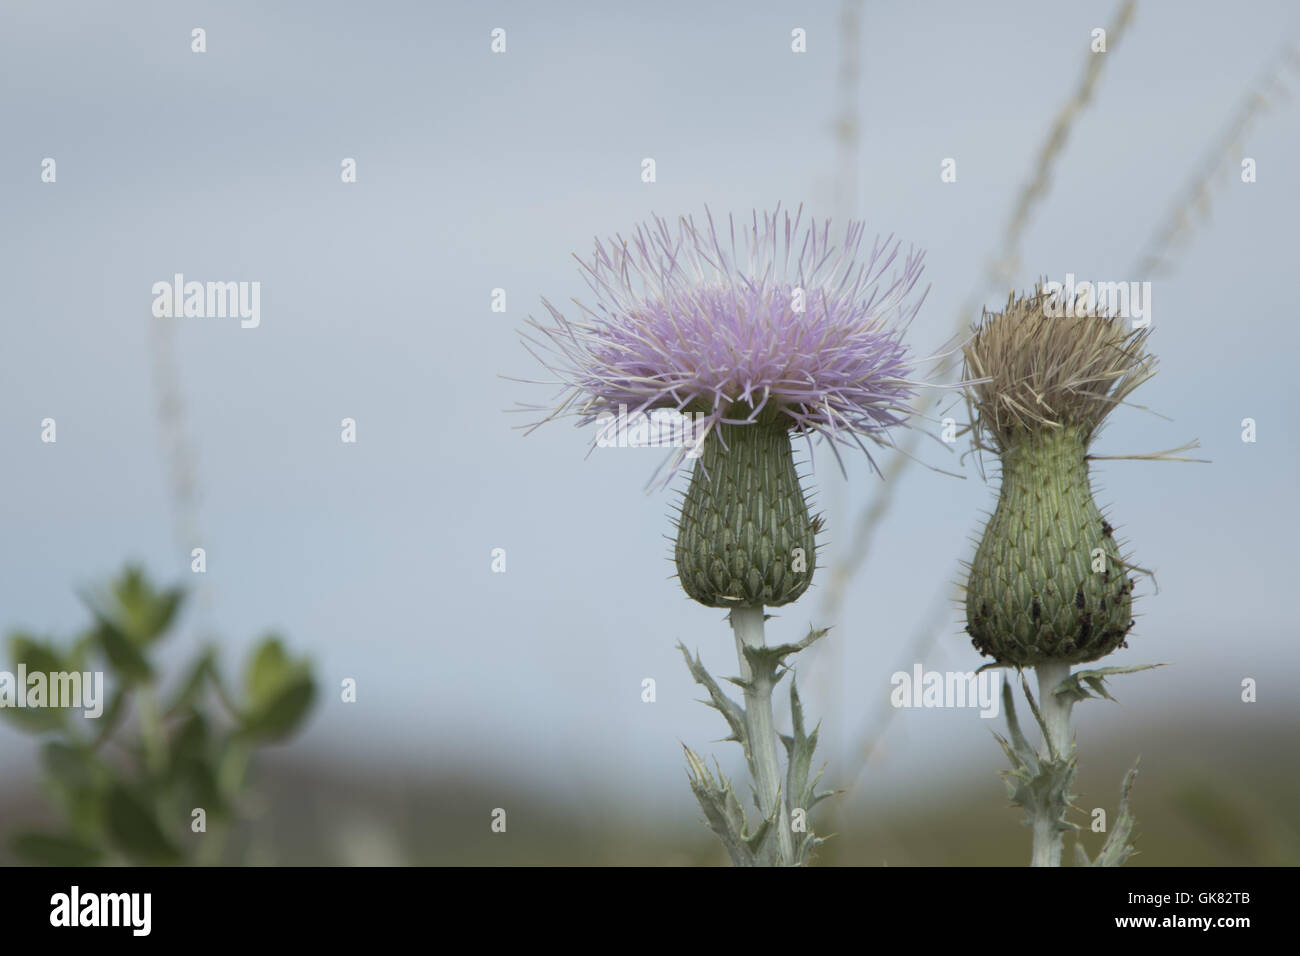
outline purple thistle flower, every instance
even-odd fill
[[[716,782],[700,758],[687,748],[692,790],[737,865],[791,865],[805,862],[821,840],[792,827],[793,809],[806,810],[825,796],[806,772],[816,738],[805,736],[799,698],[790,679],[794,734],[784,739],[789,759],[783,775],[771,704],[773,688],[790,667],[787,658],[825,633],[813,631],[799,644],[765,645],[764,608],[791,605],[812,585],[822,519],[811,514],[791,448],[793,436],[824,435],[839,459],[837,443],[853,440],[871,458],[862,438],[886,445],[889,427],[904,423],[913,389],[909,356],[901,335],[925,297],[908,302],[922,271],[922,254],[910,251],[897,269],[900,244],[877,240],[863,258],[863,225],[851,222],[839,247],[830,242],[830,223],[801,225],[802,206],[793,217],[778,208],[739,228],[730,216],[721,235],[706,207],[707,229],[684,216],[673,230],[662,217],[637,227],[629,239],[597,240],[591,261],[578,260],[596,302],[572,322],[546,301],[552,323],[528,322],[541,337],[524,336],[526,346],[560,381],[563,399],[542,421],[572,413],[584,424],[665,409],[694,416],[694,439],[672,459],[665,484],[688,457],[698,457],[675,517],[673,558],[679,583],[688,598],[710,608],[728,608],[741,670],[744,707],[726,697],[698,660],[686,657],[696,681],[705,685],[746,753],[763,828],[752,830],[728,780]]]
[[[563,399],[543,420],[574,413],[582,426],[627,407],[631,416],[661,408],[699,415],[706,434],[721,425],[774,424],[807,438],[820,433],[834,443],[853,441],[871,458],[861,438],[888,445],[887,429],[904,422],[913,388],[908,352],[901,335],[926,295],[908,301],[923,271],[923,253],[910,250],[891,276],[885,277],[899,259],[900,243],[877,239],[864,257],[864,226],[850,222],[841,245],[831,243],[829,222],[802,224],[802,205],[793,217],[778,208],[739,227],[731,216],[720,232],[706,206],[707,228],[698,227],[692,217],[681,217],[675,230],[660,216],[636,228],[630,239],[597,240],[591,261],[578,260],[596,300],[592,308],[575,300],[583,318],[572,322],[543,299],[554,323],[528,322],[543,338],[523,337],[544,355],[529,349],[560,381]],[[672,460],[665,484],[687,457],[684,448]]]

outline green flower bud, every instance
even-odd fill
[[[1147,333],[1126,330],[1121,319],[1078,313],[1037,290],[1034,295],[1010,300],[1004,313],[989,314],[964,349],[968,377],[980,381],[969,389],[977,414],[978,445],[1001,457],[1002,477],[998,503],[978,545],[966,586],[967,629],[977,650],[1001,663],[1022,667],[1052,662],[1082,663],[1096,660],[1123,645],[1131,627],[1134,583],[1108,524],[1094,501],[1090,485],[1087,449],[1103,418],[1136,387],[1154,374],[1155,360],[1142,349]]]
[[[810,585],[815,565],[815,534],[820,528],[820,518],[811,516],[795,467],[789,431],[782,427],[764,423],[719,426],[706,436],[678,514],[675,559],[679,580],[689,597],[709,607],[779,606],[795,601]]]

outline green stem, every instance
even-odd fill
[[[1038,702],[1042,723],[1043,738],[1040,753],[1043,761],[1056,761],[1068,755],[1073,745],[1070,730],[1071,701],[1059,696],[1054,692],[1070,674],[1069,662],[1053,661],[1039,664],[1035,669],[1038,683]],[[1041,807],[1034,816],[1032,828],[1033,834],[1032,866],[1060,867],[1061,863],[1065,830],[1063,816]]]
[[[759,605],[751,607],[739,607],[731,609],[730,616],[736,640],[741,676],[744,681],[745,719],[751,761],[761,813],[777,828],[779,859],[780,865],[795,865],[796,861],[789,811],[782,791],[779,752],[780,743],[775,728],[772,705],[773,684],[768,675],[752,669],[744,652],[745,647],[764,648],[764,609]]]

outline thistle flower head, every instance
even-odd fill
[[[1027,435],[1067,427],[1075,428],[1087,443],[1107,414],[1136,388],[1155,373],[1156,359],[1143,348],[1151,329],[1126,330],[1123,319],[1094,314],[1076,314],[1080,311],[1039,287],[1031,295],[1010,295],[1005,311],[985,315],[973,338],[963,348],[968,379],[981,380],[969,387],[980,431],[991,438],[999,454]]]
[[[1087,448],[1105,415],[1155,372],[1156,359],[1143,350],[1149,330],[1129,331],[1120,319],[1097,314],[1046,294],[1039,285],[1031,295],[1010,298],[1005,312],[987,315],[964,350],[968,376],[983,380],[967,386],[981,434],[989,436],[1001,461],[1002,475],[998,503],[979,541],[966,586],[967,629],[976,648],[1001,663],[1021,667],[1053,662],[1081,663],[1096,660],[1123,645],[1131,629],[1134,582],[1109,523],[1093,499]]]
[[[900,335],[925,296],[911,297],[922,271],[922,253],[910,252],[899,262],[900,245],[887,240],[865,248],[862,224],[849,224],[841,244],[831,242],[829,223],[803,222],[801,209],[793,216],[776,211],[752,216],[750,222],[717,224],[706,210],[706,224],[683,216],[674,229],[661,217],[636,228],[630,237],[597,242],[591,260],[578,260],[596,301],[590,306],[577,302],[582,318],[570,320],[546,302],[552,323],[529,322],[542,338],[526,339],[547,355],[534,352],[564,387],[563,401],[547,417],[574,413],[583,425],[626,407],[631,415],[665,408],[698,415],[705,435],[722,425],[771,424],[796,434],[823,434],[834,442],[853,441],[866,451],[862,436],[884,445],[888,428],[902,423],[912,391],[908,353]],[[685,458],[684,448],[671,463],[666,483]]]

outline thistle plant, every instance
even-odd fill
[[[812,513],[794,457],[793,440],[823,436],[839,459],[839,446],[856,446],[871,458],[868,443],[889,444],[889,430],[905,423],[912,391],[910,357],[901,335],[925,296],[914,297],[923,259],[891,239],[865,246],[863,225],[850,223],[838,244],[831,241],[829,223],[802,222],[802,208],[793,217],[778,210],[721,228],[682,217],[674,229],[660,217],[635,229],[630,238],[597,243],[591,260],[578,260],[597,303],[572,322],[547,303],[551,323],[529,322],[539,337],[524,337],[563,388],[562,399],[544,420],[570,413],[583,425],[630,410],[634,416],[661,408],[691,416],[696,425],[694,439],[669,459],[661,485],[695,459],[675,517],[674,564],[684,593],[705,607],[727,609],[737,652],[742,703],[726,695],[697,656],[680,646],[689,668],[744,750],[758,814],[754,823],[715,760],[716,777],[699,755],[686,747],[689,782],[709,823],[737,865],[795,865],[807,863],[819,842],[806,815],[830,793],[817,790],[821,773],[811,769],[818,729],[807,732],[795,680],[790,678],[791,735],[776,732],[771,695],[789,668],[788,659],[827,633],[814,628],[798,643],[767,646],[765,608],[790,605],[809,588],[814,574],[821,517]]]
[[[1003,687],[1011,740],[998,738],[1013,766],[1006,779],[1013,802],[1025,809],[1033,834],[1033,866],[1060,866],[1064,833],[1077,828],[1067,820],[1077,768],[1069,715],[1075,702],[1093,696],[1109,698],[1105,677],[1146,668],[1098,668],[1070,672],[1073,665],[1094,662],[1125,645],[1131,631],[1135,564],[1120,548],[1110,522],[1095,502],[1089,478],[1090,448],[1105,417],[1156,371],[1156,359],[1144,349],[1150,329],[1129,329],[1121,318],[1098,314],[1086,301],[1064,302],[1038,288],[1030,296],[1011,296],[1003,313],[987,313],[963,350],[978,449],[995,453],[1002,463],[1000,495],[970,564],[965,596],[967,629],[977,650],[1001,666],[1036,669],[1038,687],[1037,701],[1021,673],[1025,693],[1043,736],[1038,753],[1027,744],[1015,717],[1009,685]],[[1120,814],[1096,863],[1121,864],[1133,850],[1129,840],[1133,821],[1127,802],[1136,768],[1125,779]],[[1174,450],[1140,457],[1173,460]],[[1086,853],[1076,843],[1076,859],[1088,864]]]

